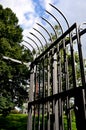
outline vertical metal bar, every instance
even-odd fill
[[[60,55],[61,51],[60,49],[59,51],[59,42],[57,45],[57,72],[58,86],[58,93],[61,93],[62,91],[62,77],[61,74],[62,76],[61,67],[61,53]],[[61,99],[58,100],[59,112],[59,130],[63,130],[63,107],[62,109],[63,103]]]
[[[45,95],[45,69],[44,58],[45,60],[44,56],[42,60],[43,70],[43,91],[42,96],[44,99]],[[45,112],[45,106],[46,105],[42,104],[42,130],[45,130],[45,114],[44,116]]]
[[[34,100],[36,100],[36,88],[37,78],[36,80],[37,72],[37,67],[35,65],[34,70]],[[33,122],[33,130],[35,130],[36,126],[36,108],[37,110],[36,105],[34,105],[34,109]]]
[[[48,61],[47,66],[48,79],[48,96],[50,96],[50,63],[49,52],[48,55],[48,60],[47,63]],[[48,130],[50,130],[50,102],[48,100],[48,116],[47,114],[48,118]]]
[[[79,89],[75,96],[76,101],[75,104],[75,112],[76,120],[76,124],[77,130],[83,130],[81,129],[86,130],[86,124],[85,111],[86,107],[85,109],[85,105],[84,98],[85,100],[84,90],[82,89],[83,90]]]
[[[33,101],[33,94],[34,80],[34,72],[33,67],[30,74],[30,84],[29,97],[29,102]],[[27,130],[32,130],[32,106],[29,108],[27,109],[29,109],[28,112],[28,117]]]
[[[50,71],[49,74],[50,78],[49,76],[50,79],[49,79],[50,93],[51,97],[53,94],[53,61],[52,50],[50,50],[49,55],[49,67]],[[50,124],[49,128],[50,126],[50,130],[54,130],[53,126],[54,124],[54,116],[53,107],[54,109],[53,105],[54,107],[53,101],[53,99],[51,102],[47,102],[51,104],[49,104],[50,106],[50,116],[49,114],[50,118],[50,121],[49,119],[50,123],[48,122],[49,123],[48,126]]]
[[[73,46],[72,35],[70,31],[69,35],[70,45],[71,58],[72,72],[73,84],[73,88],[74,88],[78,87],[76,85],[76,74],[75,61],[74,50]],[[68,124],[68,130],[71,130],[72,129],[71,122],[71,112],[70,110],[67,114]],[[70,101],[68,95],[67,97],[67,109],[71,108],[70,107]],[[69,81],[66,82],[68,82],[67,85],[68,83],[68,88],[66,89],[69,89]],[[66,77],[68,81],[69,78],[68,77],[70,76]],[[68,68],[67,67],[67,72],[68,72]],[[69,75],[68,73],[66,74]]]
[[[62,89],[66,91],[67,91],[69,87],[69,80],[68,71],[68,67],[67,54],[65,43],[65,39],[63,39],[63,66],[64,64],[63,71],[63,79],[64,77],[63,82],[64,82],[66,83],[62,85],[65,85],[62,87],[66,87]],[[67,98],[66,100],[66,106],[67,104]]]
[[[76,75],[75,62],[74,50],[73,46],[72,35],[73,34],[69,33],[70,45],[71,57],[71,61],[72,65],[71,63],[72,67],[72,71],[73,81],[73,87],[76,88],[77,87],[76,82]]]
[[[50,69],[51,67],[51,80],[50,78],[51,82],[50,80],[51,84],[51,95],[53,95],[53,90],[54,92],[53,88],[53,84],[54,82],[53,81],[54,77],[53,73],[54,75],[53,70],[53,58],[54,60],[53,55],[53,47],[52,50],[50,52],[50,63],[51,61],[50,65],[51,63]],[[55,130],[55,109],[54,108],[55,102],[56,101],[52,100],[51,105],[51,111],[52,109],[51,114],[51,121],[52,127],[51,125],[52,130]]]
[[[74,50],[73,45],[72,36],[70,32],[69,35],[70,45],[71,59],[72,72],[73,84],[73,88],[76,88],[76,75],[75,62]],[[67,57],[65,57],[66,62],[65,61],[65,65],[66,69],[65,67],[66,81],[66,92],[69,88],[69,79],[68,68]],[[67,114],[67,120],[68,126],[68,130],[71,130],[71,115],[70,110]],[[69,97],[67,95],[66,102],[67,109],[69,109],[70,105]],[[65,52],[65,56],[66,56],[66,50],[63,52]],[[64,49],[65,47],[65,42],[64,44]]]
[[[42,66],[41,60],[40,59],[39,68],[39,100],[41,97],[41,90],[42,78],[42,74],[41,70]],[[42,118],[41,117],[41,111],[42,107],[41,109],[41,104],[37,104],[39,105],[39,118]],[[40,125],[40,128],[39,129],[41,130],[41,120],[39,125]],[[40,120],[42,119],[38,119]]]
[[[71,130],[72,129],[71,122],[71,111],[69,110],[68,112],[68,110],[70,107],[69,97],[67,96],[66,102],[67,104],[67,122],[68,130]]]
[[[80,64],[81,78],[82,82],[82,86],[85,87],[85,82],[86,84],[85,77],[84,66],[83,59],[82,48],[81,41],[79,33],[79,29],[78,31],[77,26],[76,24],[76,31],[77,39],[78,51]]]
[[[57,57],[56,52],[53,57],[53,94],[54,94],[58,93],[57,86]],[[58,110],[58,99],[56,102],[54,99],[54,104],[53,108],[54,106],[53,110],[54,108],[55,119],[54,130],[58,129],[59,130],[59,123]]]
[[[38,76],[39,74],[38,78],[39,76],[38,82],[39,80],[39,90],[38,94],[39,92],[38,96],[39,100],[41,98],[41,94],[40,96],[41,90],[40,91],[41,87],[40,89],[41,85],[41,67],[40,69],[41,65],[39,62],[38,74],[39,72]]]
[[[82,85],[85,89],[86,83],[86,81],[84,67],[83,59],[82,48],[81,41],[79,33],[79,28],[78,30],[76,26],[77,41],[78,47],[79,58],[80,64],[81,77],[82,83]],[[83,100],[84,106],[84,107],[86,107],[85,105],[86,103],[86,90],[84,90],[84,96],[85,96]],[[85,108],[84,108],[85,116],[85,120],[86,118],[86,108]]]
[[[38,121],[38,130],[40,130],[40,108],[39,104],[37,104],[38,110],[38,119],[37,117]]]
[[[39,99],[40,95],[40,80],[39,76],[40,76],[39,72],[40,64],[38,62],[37,67],[37,84],[38,90],[37,94],[38,92],[37,99]],[[40,104],[37,104],[38,110],[38,130],[40,130]]]
[[[85,129],[86,129],[86,92],[85,88],[86,84],[85,78],[84,67],[83,61],[82,48],[81,42],[80,38],[79,31],[77,28],[77,24],[76,26],[76,30],[77,40],[78,50],[79,58],[81,75],[82,86],[84,89],[79,92],[78,95],[77,94],[75,98],[76,100],[75,104],[78,109],[79,110],[75,109],[76,121],[77,128],[78,130]],[[79,122],[81,123],[78,123]]]
[[[66,58],[66,92],[69,88],[69,77],[68,66],[68,62]],[[67,119],[68,126],[68,130],[72,130],[71,119],[71,111],[69,111],[71,110],[67,111]],[[68,96],[67,96],[66,100],[67,106],[67,110],[70,108],[70,100]]]
[[[36,114],[35,116],[36,112],[35,114],[36,111],[35,110],[36,108],[34,104],[34,108],[33,117],[33,130],[35,130],[36,124]]]
[[[67,50],[65,44],[65,39],[63,39],[63,43],[64,57],[64,66],[65,80],[65,90],[67,91],[69,88],[69,78],[68,65],[67,54]],[[70,117],[71,114],[69,110],[66,114],[67,114],[67,122],[68,130],[71,130],[71,115]],[[70,105],[69,101],[69,97],[67,95],[66,100],[66,109],[69,109]]]

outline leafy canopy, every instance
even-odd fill
[[[3,56],[5,56],[13,58],[19,60],[23,62],[29,62],[33,59],[31,55],[30,50],[25,50],[23,46],[20,46],[20,44],[18,44],[22,42],[22,29],[18,24],[18,19],[15,14],[14,14],[10,8],[6,8],[4,9],[1,4],[0,7],[0,105],[1,105],[0,109],[0,113],[5,112],[8,110],[12,109],[15,105],[21,106],[24,100],[26,100],[28,96],[26,89],[27,81],[29,77],[29,73],[28,69],[25,65],[16,63],[8,60],[3,59]]]

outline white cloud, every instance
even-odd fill
[[[25,15],[28,11],[28,13],[32,13],[32,15],[35,13],[34,4],[32,1],[33,0],[1,0],[0,3],[1,4],[2,4],[4,8],[8,7],[11,8],[18,18],[19,20],[19,24],[27,24],[28,23],[26,17],[25,19]],[[33,20],[33,17],[30,17],[30,20]]]
[[[66,17],[70,24],[70,25],[74,23],[75,22],[77,22],[79,24],[86,21],[86,0],[75,0],[77,1],[73,0],[39,0],[39,5],[37,4],[38,0],[35,1],[31,0],[0,0],[0,5],[1,3],[4,7],[4,8],[8,7],[12,9],[18,18],[19,19],[19,23],[23,28],[24,29],[23,34],[25,36],[29,35],[30,30],[31,31],[33,32],[33,29],[32,28],[34,27],[44,34],[46,38],[46,33],[41,28],[36,25],[36,22],[41,23],[45,28],[49,29],[49,33],[51,31],[50,29],[51,27],[46,23],[45,25],[44,23],[39,16],[39,14],[42,14],[45,19],[46,17],[49,21],[50,22],[54,25],[53,19],[48,14],[44,12],[43,13],[41,12],[45,10],[37,10],[39,12],[36,12],[36,8],[37,9],[44,9],[48,10],[48,11],[53,13],[58,19],[61,23],[63,27],[67,28],[64,21],[61,16],[57,14],[59,13],[55,11],[56,10],[52,8],[49,4],[50,3],[54,5],[63,12],[63,13]],[[39,6],[43,8],[38,8]],[[34,33],[38,35],[35,31]]]
[[[51,12],[53,11],[53,15],[54,13],[56,16],[55,11],[49,4],[50,3],[54,4],[57,8],[61,10],[67,18],[70,24],[71,24],[75,22],[81,23],[81,22],[85,21],[86,17],[85,15],[86,9],[85,4],[86,6],[86,0],[77,0],[79,1],[71,0],[72,1],[67,0],[63,1],[64,0],[39,0],[40,3],[39,4],[45,9]],[[36,4],[36,0],[34,3],[32,0],[0,0],[0,3],[5,7],[3,8],[9,7],[15,12],[19,20],[19,24],[21,24],[24,29],[31,29],[34,25],[35,21],[36,21],[41,18],[38,18],[38,12],[35,12],[35,8],[37,8],[34,6],[40,6]],[[27,17],[25,15],[26,13],[28,17],[28,20]],[[40,22],[42,21],[40,20],[39,20]],[[51,17],[46,17],[49,18]],[[49,20],[50,22],[50,19]]]

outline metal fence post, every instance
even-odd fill
[[[29,97],[29,102],[33,101],[33,94],[34,80],[34,71],[32,67],[32,70],[30,74],[30,84]],[[32,106],[28,106],[28,119],[27,126],[27,130],[32,130]]]
[[[82,89],[83,90],[79,89],[75,96],[75,110],[76,122],[77,130],[86,130],[86,124],[85,111],[86,107],[85,109],[85,99],[84,90]]]
[[[53,94],[54,94],[58,93],[57,86],[57,57],[56,52],[53,57]],[[54,107],[53,105],[54,109],[53,107],[55,114],[54,112],[55,116],[55,121],[54,126],[54,130],[59,130],[59,123],[58,110],[58,99],[56,102],[55,100],[53,101],[54,105],[53,103]]]

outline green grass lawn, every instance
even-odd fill
[[[0,115],[0,130],[27,130],[27,115],[25,114],[10,114],[6,117],[2,117],[4,116]],[[72,123],[72,130],[76,130],[75,116],[73,116]],[[67,119],[65,115],[64,116],[64,130],[67,130]],[[38,117],[36,117],[36,130],[39,128],[37,128],[38,122]],[[45,120],[46,124],[45,122],[46,126],[47,126],[47,119],[45,115]],[[40,115],[40,120],[42,124],[42,118]],[[52,121],[51,124],[52,126]],[[47,130],[47,128],[45,129]]]
[[[0,130],[26,130],[27,128],[27,115],[21,114],[11,114],[6,117],[4,117],[0,115]]]

